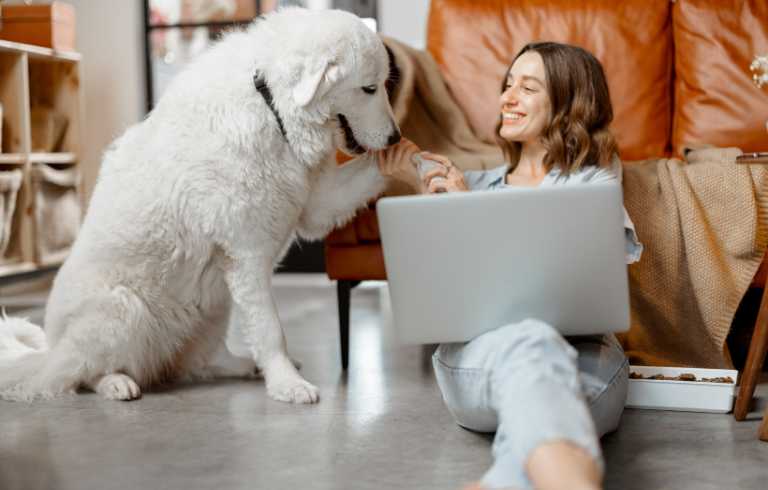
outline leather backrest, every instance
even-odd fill
[[[717,146],[736,146],[745,151],[768,151],[768,87],[759,88],[753,84],[749,67],[755,55],[768,55],[768,0],[677,0],[673,13],[673,24],[676,66],[675,92],[676,108],[673,123],[673,150],[679,155],[686,145],[710,144]]]
[[[432,0],[428,24],[427,47],[439,65],[451,91],[468,118],[475,133],[487,141],[493,141],[493,131],[498,117],[500,84],[509,63],[522,46],[531,41],[555,41],[578,45],[592,52],[602,63],[608,79],[614,111],[613,131],[617,138],[622,158],[631,160],[666,155],[670,147],[672,108],[672,43],[671,6],[669,0],[489,0]]]

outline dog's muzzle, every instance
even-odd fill
[[[346,117],[342,114],[337,115],[341,127],[344,133],[346,149],[355,154],[360,154],[365,153],[366,149],[356,139],[353,131]],[[395,126],[387,141],[387,147],[398,143],[401,139],[401,134]]]
[[[366,149],[357,141],[355,137],[351,127],[348,122],[347,118],[342,114],[338,114],[339,123],[344,133],[346,149],[356,154],[360,154],[365,153]]]
[[[392,134],[391,132],[386,145],[390,146],[394,145],[400,142],[401,138],[401,134],[398,129],[394,129]]]

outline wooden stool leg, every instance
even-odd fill
[[[759,436],[760,440],[768,442],[768,408],[767,406],[763,414],[763,418],[760,429]]]
[[[750,344],[748,355],[741,378],[739,390],[735,405],[734,414],[735,419],[740,421],[745,419],[750,407],[752,399],[765,359],[768,348],[768,284],[764,289],[760,307],[754,330]],[[765,421],[762,428],[766,428]]]

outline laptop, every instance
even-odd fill
[[[381,198],[376,204],[390,294],[394,328],[399,341],[413,344],[467,341],[485,332],[529,318],[539,319],[550,324],[564,335],[586,335],[625,331],[629,328],[629,301],[621,186],[616,182],[589,185],[507,189]]]

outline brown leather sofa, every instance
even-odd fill
[[[551,40],[579,45],[593,52],[603,64],[609,81],[615,116],[613,130],[618,140],[621,159],[628,165],[633,160],[681,154],[683,147],[695,144],[738,147],[745,151],[768,151],[768,137],[765,126],[768,115],[768,94],[754,87],[748,67],[754,55],[768,52],[768,3],[764,0],[627,0],[618,3],[613,0],[432,0],[428,22],[427,48],[437,62],[451,92],[476,134],[491,142],[496,119],[499,81],[514,54],[526,43],[535,40]],[[347,367],[350,290],[361,280],[386,279],[375,213],[372,206],[345,227],[335,230],[326,239],[326,268],[329,278],[337,280],[343,368]],[[765,261],[753,285],[761,288],[765,283]]]

